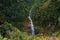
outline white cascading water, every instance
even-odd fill
[[[32,36],[34,36],[35,35],[34,28],[33,22],[31,18],[31,12],[33,8],[34,7],[32,7],[29,12],[29,14],[28,18],[30,22],[31,32],[32,30]]]

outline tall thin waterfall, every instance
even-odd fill
[[[30,22],[31,32],[32,30],[32,36],[34,36],[35,35],[34,28],[33,22],[31,16],[32,9],[35,7],[32,7],[29,12],[29,14],[28,18]]]

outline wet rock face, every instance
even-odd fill
[[[31,29],[30,28],[27,30],[25,31],[29,34],[27,35],[31,35]]]

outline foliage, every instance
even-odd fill
[[[0,34],[0,40],[3,40],[3,38]]]
[[[26,36],[22,38],[22,40],[43,40],[47,39],[43,36],[39,37],[41,36],[33,36],[35,37],[31,36],[28,36],[24,35]],[[7,38],[2,38],[2,36],[0,36],[0,39],[3,40],[11,40]],[[47,38],[50,40],[52,40],[52,38],[50,37]],[[17,37],[14,39],[12,40],[17,40],[15,39],[19,37]],[[57,39],[58,40],[60,38],[56,37]],[[17,39],[20,40],[21,40],[21,39]]]

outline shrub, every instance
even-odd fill
[[[3,40],[3,36],[0,35],[0,40]]]

